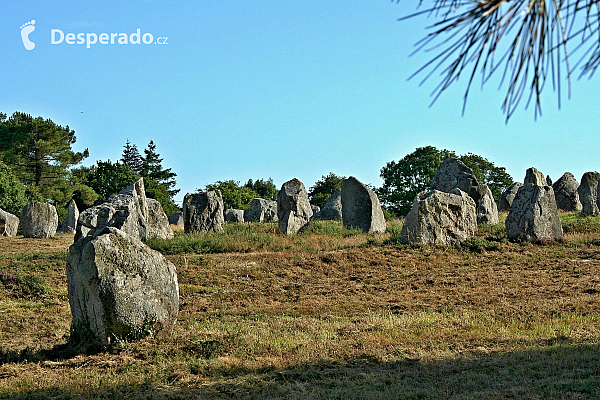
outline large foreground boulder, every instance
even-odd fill
[[[479,199],[479,192],[476,190],[479,184],[473,171],[461,161],[456,158],[446,158],[437,169],[431,181],[431,189],[432,189],[452,194],[454,189],[459,189],[468,194],[477,203]]]
[[[254,198],[251,202],[249,207],[244,213],[244,222],[278,222],[277,203],[278,202],[266,200],[261,198]]]
[[[277,207],[279,229],[282,234],[290,235],[296,233],[308,225],[313,214],[311,206],[309,202],[307,192],[302,182],[295,178],[283,184],[278,194]]]
[[[244,221],[244,210],[238,209],[228,209],[225,214],[225,220],[226,222],[239,223],[243,223]]]
[[[158,336],[169,335],[175,325],[179,307],[179,290],[175,266],[160,253],[151,249],[135,238],[116,228],[108,227],[82,239],[70,247],[67,262],[68,294],[73,321],[72,326],[75,337],[84,340],[91,340],[107,346],[115,340],[137,339],[150,334]]]
[[[579,184],[571,172],[565,172],[552,186],[554,191],[556,203],[559,210],[570,211],[581,211],[582,207],[577,190],[578,190]]]
[[[456,187],[451,194],[431,189],[418,194],[411,210],[405,219],[401,234],[401,243],[408,244],[417,243],[422,244],[445,245],[457,244],[471,238],[477,231],[477,224],[476,205],[473,199],[466,193]]]
[[[313,219],[320,220],[329,220],[342,221],[342,210],[341,191],[335,191],[329,198],[322,209],[313,215]]]
[[[483,184],[476,188],[479,198],[476,204],[477,224],[497,224],[499,221],[497,206],[491,190],[487,185]]]
[[[498,206],[498,211],[510,211],[511,206],[513,202],[517,192],[521,186],[524,185],[520,182],[515,182],[508,188],[502,193]]]
[[[4,236],[13,237],[17,235],[17,233],[19,222],[19,218],[12,214],[0,209],[0,236]]]
[[[67,210],[67,214],[66,218],[61,227],[63,233],[76,233],[77,222],[79,217],[79,211],[75,202],[72,198],[68,203]]]
[[[207,232],[211,231],[218,232],[223,232],[224,216],[224,206],[222,197],[220,191],[205,191],[207,192],[189,193],[185,195],[183,203],[184,229],[185,233],[202,232]]]
[[[368,187],[352,176],[343,181],[341,193],[342,210],[343,210],[342,216],[343,224],[346,228],[356,228],[368,233],[377,232],[385,232],[386,228],[385,219],[377,195]]]
[[[553,188],[547,185],[538,178],[537,170],[529,169],[525,181],[530,183],[524,184],[518,191],[512,204],[510,212],[506,220],[506,229],[508,240],[531,241],[550,241],[562,239],[563,234],[562,225],[559,217]],[[545,185],[539,185],[535,183],[542,183]]]
[[[581,216],[594,216],[600,214],[600,210],[597,204],[597,199],[598,183],[600,180],[600,173],[596,172],[586,172],[582,177],[580,185],[578,188],[578,193],[580,201],[582,205]]]
[[[149,238],[148,207],[143,180],[143,178],[139,178],[133,184],[122,190],[119,194],[110,196],[105,203],[89,208],[80,213],[76,230],[75,241],[76,241],[88,235],[94,235],[96,231],[102,230],[106,227],[114,227],[119,229],[131,236],[141,240],[145,240]]]
[[[49,238],[55,236],[58,225],[58,215],[54,206],[46,203],[38,202],[31,202],[24,207],[21,216],[21,221],[23,233],[23,236],[27,238]]]
[[[148,238],[172,239],[174,236],[173,232],[170,227],[169,221],[159,201],[149,198],[146,199],[148,210]]]

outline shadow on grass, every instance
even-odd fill
[[[107,385],[86,388],[84,392],[72,390],[68,387],[57,387],[20,393],[0,393],[0,397],[6,396],[11,399],[28,398],[167,398],[177,399],[194,398],[287,399],[486,399],[508,398],[527,399],[591,399],[600,398],[600,345],[577,345],[559,344],[548,347],[508,353],[481,355],[469,355],[437,361],[409,360],[382,362],[366,358],[352,360],[346,363],[326,361],[280,369],[254,371],[250,370],[236,370],[224,373],[218,383],[198,385],[178,384],[175,380],[167,384],[148,381],[141,384],[127,385]]]

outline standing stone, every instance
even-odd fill
[[[519,182],[515,182],[508,188],[502,193],[498,207],[498,211],[510,211],[511,206],[514,199],[518,190],[523,184]]]
[[[67,210],[67,214],[66,218],[61,227],[63,233],[76,233],[77,221],[79,217],[79,211],[75,202],[72,198],[68,204]]]
[[[458,244],[472,237],[477,231],[477,224],[476,203],[468,194],[457,188],[450,193],[429,189],[418,194],[409,213],[405,219],[401,233],[401,243],[406,244],[417,243],[421,244],[448,245]]]
[[[75,337],[88,341],[90,336],[99,344],[108,345],[115,340],[138,339],[149,334],[157,336],[165,336],[171,333],[176,322],[179,305],[179,290],[175,266],[160,253],[151,249],[140,241],[113,227],[106,227],[94,236],[87,236],[70,247],[67,262],[68,294],[72,317],[72,327]]]
[[[531,184],[538,186],[547,186],[547,181],[543,173],[535,168],[536,167],[532,167],[528,169],[527,168],[526,175],[524,181],[524,185]]]
[[[582,207],[581,216],[594,216],[600,214],[599,208],[597,204],[597,198],[598,183],[600,180],[600,173],[596,172],[586,172],[582,177],[580,186],[578,188],[578,194]]]
[[[313,217],[313,219],[322,220],[331,220],[342,221],[342,210],[341,191],[335,191],[329,198],[321,211],[317,212]]]
[[[342,208],[343,212],[342,215],[343,225],[347,228],[353,228],[360,229],[367,233],[378,232],[385,232],[386,228],[385,219],[377,196],[370,188],[351,176],[343,181],[341,195]]]
[[[277,202],[273,201],[266,200],[261,198],[254,198],[251,202],[249,207],[244,213],[244,221],[249,222],[278,222],[277,211]]]
[[[211,231],[218,232],[223,232],[224,216],[224,208],[223,201],[220,191],[211,191],[195,193],[189,193],[185,195],[183,203],[184,229],[185,233],[202,232],[207,232]]]
[[[288,235],[295,234],[308,225],[313,213],[311,206],[309,202],[307,192],[302,182],[295,178],[283,184],[278,194],[277,209],[278,215],[279,229],[282,234]]]
[[[92,235],[106,227],[114,227],[123,231],[127,234],[141,240],[145,240],[149,238],[148,215],[148,207],[143,180],[143,178],[139,178],[133,184],[122,190],[119,194],[110,196],[104,203],[87,209],[80,213],[76,229],[75,242],[89,234]]]
[[[552,185],[553,188],[558,209],[566,211],[581,211],[582,207],[577,190],[578,190],[579,184],[571,172],[567,172]]]
[[[477,190],[479,184],[475,175],[472,170],[461,161],[456,158],[446,158],[441,164],[432,178],[431,184],[431,188],[440,191],[448,193],[452,193],[453,189],[457,188],[468,194],[477,203],[479,199],[479,194]]]
[[[478,197],[479,195],[479,200],[476,205],[477,221],[478,224],[496,224],[499,222],[498,213],[497,207],[492,193],[490,189],[487,185],[483,184],[477,187]]]
[[[321,210],[319,206],[313,205],[311,205],[311,209],[313,213],[313,219],[315,215]]]
[[[58,224],[58,215],[54,206],[46,203],[38,202],[33,202],[26,205],[23,209],[21,216],[21,220],[23,232],[23,236],[27,238],[49,238],[55,235]]]
[[[546,185],[545,178],[543,181],[538,178],[542,173],[533,168],[528,169],[524,185],[518,190],[506,220],[506,229],[508,240],[541,241],[550,241],[562,239],[563,234],[562,225],[559,217],[555,199],[554,191],[551,186]],[[535,183],[543,183],[540,185]]]
[[[184,226],[183,213],[179,211],[172,213],[169,217],[169,224],[183,229]]]
[[[146,199],[148,210],[148,238],[172,239],[174,235],[169,225],[169,221],[159,201],[149,198]]]
[[[228,209],[225,214],[225,220],[226,222],[239,223],[243,223],[244,221],[244,210],[236,209]]]
[[[18,226],[20,221],[18,217],[1,209],[0,210],[0,236],[4,236],[13,237],[17,235]]]

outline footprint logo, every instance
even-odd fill
[[[31,21],[24,24],[20,27],[22,40],[26,50],[33,50],[35,47],[35,43],[29,40],[29,34],[35,30],[35,20],[31,20]]]

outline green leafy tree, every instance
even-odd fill
[[[120,161],[120,163],[127,166],[136,173],[141,174],[143,170],[143,161],[141,156],[136,145],[131,143],[127,138],[126,144],[122,147],[124,147]]]
[[[122,190],[131,184],[140,177],[136,172],[131,170],[128,166],[118,163],[113,163],[109,160],[105,161],[97,161],[96,165],[91,169],[87,179],[87,185],[93,189],[99,196],[95,204],[99,204],[105,201],[110,195],[117,194]]]
[[[81,166],[83,167],[74,168],[69,171],[69,180],[72,191],[71,197],[75,202],[80,212],[95,204],[96,201],[100,199],[100,196],[88,185],[89,179],[89,175],[95,172],[95,166],[87,167]]]
[[[28,202],[25,186],[21,183],[6,164],[0,161],[0,209],[20,217],[21,212],[23,208]]]
[[[331,195],[336,191],[341,189],[342,184],[345,177],[336,175],[331,171],[327,176],[323,175],[321,179],[316,182],[309,190],[308,194],[310,203],[316,206],[323,207]]]
[[[225,181],[218,181],[212,184],[205,185],[205,190],[220,190],[223,200],[225,209],[240,209],[247,210],[252,199],[260,196],[250,188],[244,186],[240,186],[239,182],[232,180]]]
[[[498,167],[494,165],[494,163],[483,157],[469,152],[468,154],[460,156],[459,159],[466,165],[471,168],[476,176],[479,183],[487,184],[492,192],[496,202],[498,202],[502,193],[513,183],[513,179],[506,171],[504,167]]]
[[[259,179],[255,181],[249,179],[247,183],[243,186],[255,192],[259,196],[255,196],[268,200],[276,201],[278,193],[277,188],[273,182],[272,177],[267,180]]]
[[[165,186],[160,184],[154,180],[150,178],[144,178],[145,191],[147,197],[157,200],[161,205],[166,215],[168,216],[175,212],[180,211],[179,209],[172,200],[170,195]]]
[[[156,146],[151,139],[146,149],[144,149],[144,155],[142,158],[142,165],[141,176],[148,177],[154,180],[158,183],[164,186],[171,197],[175,196],[180,190],[174,188],[176,184],[175,178],[178,174],[172,172],[170,168],[165,169],[162,165],[163,158],[160,157],[156,150]]]
[[[388,162],[381,170],[380,175],[384,182],[381,188],[377,190],[378,196],[386,208],[398,215],[406,215],[410,210],[417,194],[430,186],[432,177],[442,161],[446,158],[455,156],[454,152],[446,150],[439,150],[432,146],[428,146],[418,148],[413,152],[407,155],[397,162],[395,161]]]
[[[55,124],[52,120],[39,117],[34,118],[28,114],[17,112],[7,119],[6,114],[0,115],[0,154],[3,161],[9,165],[19,180],[28,187],[33,186],[32,192],[39,192],[43,198],[58,203],[63,200],[64,193],[69,191],[67,178],[70,167],[79,163],[90,154],[87,149],[82,152],[75,152],[71,147],[76,141],[75,131],[71,130],[68,126],[64,127]]]

